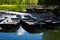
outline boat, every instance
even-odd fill
[[[44,18],[39,17],[39,15],[35,14],[31,14],[33,19],[37,20],[39,24],[40,29],[41,28],[45,27],[46,23],[44,22]],[[42,17],[43,17],[43,16],[42,15]]]
[[[1,29],[0,30],[7,30],[7,31],[11,29],[15,29],[14,28],[17,30],[20,26],[20,19],[21,21],[20,15],[11,14],[7,14],[4,12],[0,12],[0,16],[1,14],[0,19],[0,27]]]
[[[31,26],[38,26],[38,24],[39,26],[38,21],[34,20],[34,19],[27,15],[26,17],[25,15],[23,19],[22,17],[21,23],[22,21],[22,25],[33,27]]]
[[[55,17],[51,17],[51,19],[47,19],[44,21],[47,25],[54,26],[60,26],[60,19],[59,19]]]
[[[21,20],[22,18],[21,23],[22,27],[24,27],[25,29],[25,27],[34,29],[38,29],[42,28],[45,24],[43,21],[39,20],[38,21],[38,17],[31,15],[33,14],[28,15],[27,13],[27,15],[25,14],[23,15],[21,15]]]
[[[39,20],[40,21],[44,21],[42,22],[46,24],[43,26],[48,27],[53,27],[60,26],[60,19],[55,16],[54,15],[50,16],[47,14],[40,14],[39,17],[38,21]]]

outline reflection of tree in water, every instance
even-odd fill
[[[57,30],[50,30],[45,32],[44,34],[44,38],[42,39],[47,40],[60,40],[60,28],[55,29]]]

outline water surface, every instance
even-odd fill
[[[23,27],[19,26],[21,27],[15,32],[8,32],[10,33],[6,32],[0,32],[0,40],[60,40],[60,27],[55,28],[51,29],[46,28],[42,29],[37,30],[39,29],[33,29],[35,30],[31,29],[31,30],[27,28],[27,29],[26,31]],[[29,30],[29,31],[28,32],[28,30]]]
[[[29,33],[26,31],[21,27],[17,30],[17,31],[12,33],[8,33],[0,32],[0,40],[42,40],[43,38],[44,33],[32,34],[34,33]]]

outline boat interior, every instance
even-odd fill
[[[7,14],[0,14],[1,15],[0,18],[0,24],[17,24],[20,20],[20,16],[19,15]]]

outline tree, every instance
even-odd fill
[[[58,17],[60,16],[60,0],[38,0],[38,4],[40,5],[41,4],[45,5],[45,7],[50,7],[54,8],[53,13],[55,15]]]
[[[38,0],[38,5],[43,5],[44,4],[44,0]]]
[[[38,0],[38,4],[49,5],[60,5],[60,0]]]

